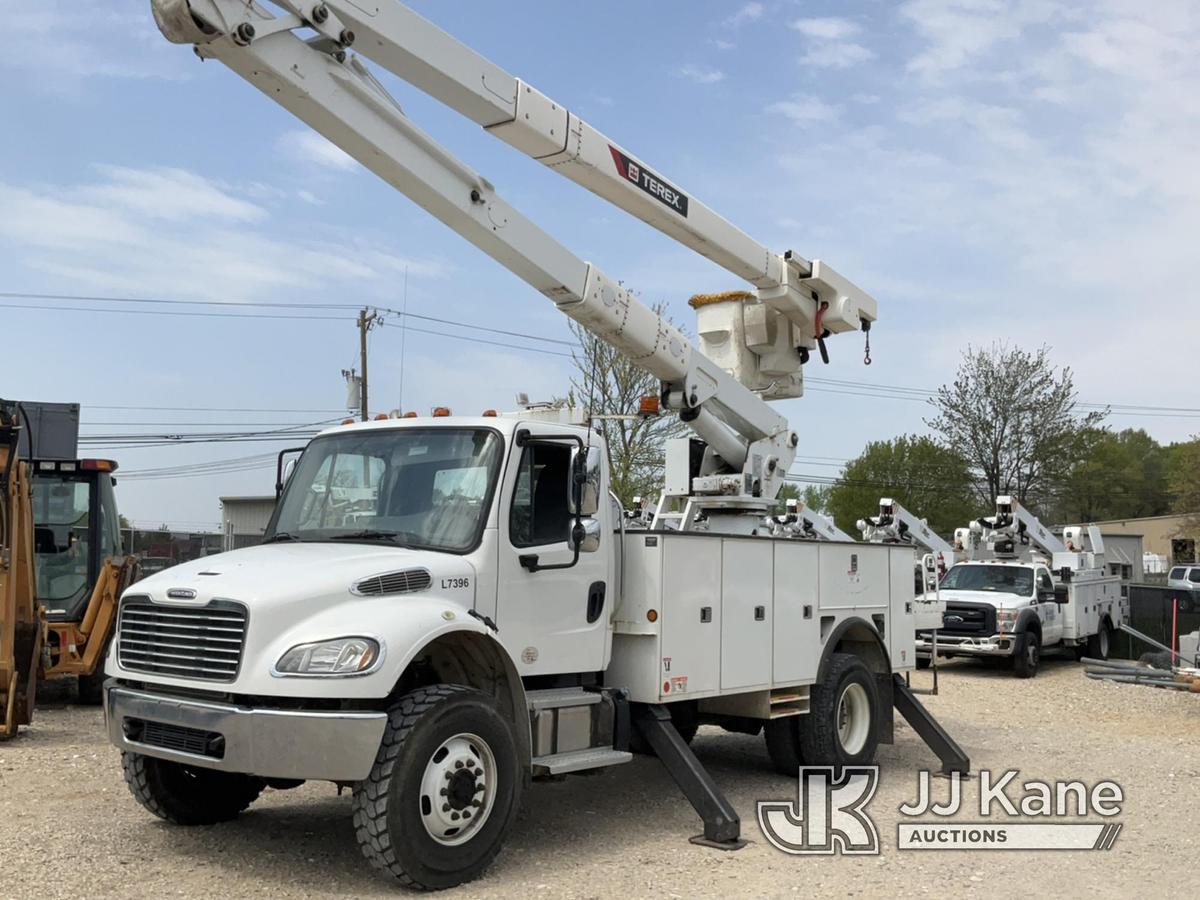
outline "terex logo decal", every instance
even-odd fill
[[[687,217],[689,198],[664,180],[629,158],[610,144],[610,150],[619,175],[638,186],[643,191],[683,216]]]

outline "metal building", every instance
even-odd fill
[[[274,509],[276,499],[272,496],[219,497],[222,511],[223,550],[230,550],[253,545],[260,542]]]

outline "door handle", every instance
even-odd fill
[[[590,624],[595,623],[600,617],[603,611],[606,593],[606,582],[594,582],[589,587],[587,601],[587,622]]]

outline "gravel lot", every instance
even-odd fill
[[[869,808],[885,844],[880,857],[828,858],[784,856],[765,842],[754,820],[754,801],[795,797],[796,782],[771,772],[761,740],[703,728],[694,748],[739,810],[750,846],[733,854],[691,846],[686,838],[700,830],[697,818],[656,761],[646,757],[602,774],[534,785],[503,853],[483,879],[447,895],[491,897],[716,896],[819,894],[914,896],[953,893],[987,896],[1034,890],[1040,896],[1106,896],[1173,895],[1195,881],[1200,815],[1199,696],[1088,681],[1074,662],[1044,660],[1042,673],[1032,683],[965,661],[943,667],[942,694],[926,702],[972,757],[972,768],[1021,769],[1022,778],[1116,780],[1124,787],[1123,832],[1110,852],[899,852],[894,849],[899,804],[916,796],[916,770],[936,763],[912,730],[900,725],[896,743],[880,749],[881,785]],[[182,829],[157,821],[134,802],[121,779],[118,755],[104,739],[98,710],[71,706],[60,689],[60,702],[40,709],[33,728],[0,748],[0,855],[6,870],[0,897],[383,897],[404,893],[368,869],[353,840],[349,796],[320,783],[285,792],[270,791],[237,822],[211,828]],[[964,788],[968,807],[977,806],[978,780]],[[978,808],[962,817],[978,819]]]

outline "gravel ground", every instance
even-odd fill
[[[446,896],[491,897],[789,896],[834,893],[847,896],[1000,895],[1034,889],[1039,896],[1133,896],[1177,894],[1195,879],[1200,813],[1199,696],[1089,681],[1074,662],[1044,660],[1042,673],[1032,681],[1018,681],[1003,671],[957,661],[942,668],[942,694],[925,702],[972,757],[972,769],[1021,769],[1021,778],[1115,780],[1124,787],[1123,831],[1111,852],[970,852],[924,853],[895,850],[898,805],[916,796],[916,771],[936,764],[912,730],[901,724],[895,745],[880,748],[881,785],[869,808],[885,845],[880,857],[790,857],[767,845],[754,820],[754,800],[795,797],[796,781],[772,773],[761,739],[702,729],[694,748],[742,815],[747,848],[731,854],[688,844],[699,822],[655,759],[643,758],[601,774],[533,785],[507,846],[484,878]],[[135,803],[122,781],[117,752],[105,742],[98,710],[70,706],[59,692],[59,702],[40,709],[33,728],[0,748],[0,855],[6,870],[0,897],[382,897],[404,892],[370,871],[353,841],[349,796],[321,783],[290,791],[270,791],[236,822],[210,828],[179,829],[157,820]],[[978,803],[978,780],[963,789],[969,807]],[[962,818],[979,819],[977,807]]]

